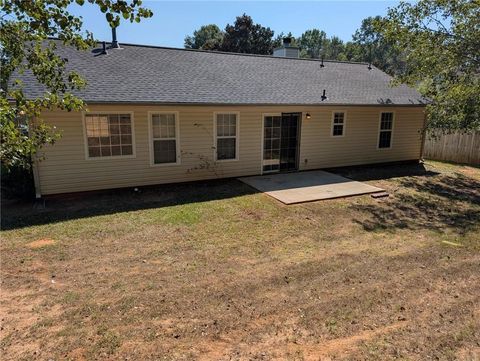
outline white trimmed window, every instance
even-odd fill
[[[339,137],[344,136],[345,118],[345,113],[343,112],[335,112],[333,113],[332,124],[332,136],[336,137],[339,136]]]
[[[238,159],[238,121],[239,121],[237,113],[216,113],[215,119],[216,139],[216,160],[233,160]]]
[[[378,148],[390,148],[392,140],[393,122],[393,112],[381,112],[380,122],[379,133]]]
[[[85,123],[87,142],[87,148],[88,158],[117,157],[133,155],[133,129],[131,115],[127,113],[125,114],[89,114],[85,115]]]
[[[178,121],[176,113],[158,113],[151,115],[152,152],[153,154],[152,158],[153,164],[174,164],[178,163],[179,150],[178,135]]]

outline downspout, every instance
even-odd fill
[[[31,154],[32,168],[33,178],[34,182],[35,192],[36,199],[40,199],[42,197],[41,192],[40,180],[39,171],[39,162],[36,154]],[[35,119],[34,117],[33,121],[34,123]]]
[[[421,140],[421,145],[419,157],[419,161],[423,162],[423,155],[426,138],[426,130],[427,118],[426,109],[424,112],[424,117],[422,133]]]
[[[32,156],[32,170],[34,182],[36,199],[40,199],[42,197],[40,184],[39,173],[39,164],[37,156],[35,154],[33,155]]]

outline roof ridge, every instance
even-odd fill
[[[139,47],[162,49],[181,51],[199,52],[201,53],[216,54],[253,57],[268,58],[287,60],[315,61],[320,62],[322,59],[314,58],[296,58],[282,57],[278,57],[271,55],[256,54],[244,53],[230,52],[198,49],[180,48],[163,46],[143,44],[123,43],[122,41],[121,45]],[[368,62],[363,62],[345,61],[324,59],[323,62],[338,63],[342,63],[364,65],[368,65]],[[109,41],[108,44],[112,44]]]
[[[216,54],[236,56],[245,56],[250,57],[269,58],[287,60],[297,60],[306,61],[321,62],[322,60],[318,58],[298,58],[282,57],[278,57],[271,55],[256,54],[244,53],[230,52],[198,49],[180,48],[164,46],[144,44],[139,44],[119,42],[120,46],[126,46],[147,48],[160,49],[172,50],[179,51],[185,51],[203,53],[212,54]],[[370,63],[366,62],[345,61],[337,60],[323,59],[323,62],[336,63],[348,64],[363,65],[367,65]],[[60,41],[60,39],[51,37],[50,40],[56,40]],[[99,41],[97,44],[101,45],[103,41]],[[111,42],[106,42],[104,43],[111,45]]]

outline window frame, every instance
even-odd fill
[[[262,113],[262,129],[261,140],[260,159],[261,157],[260,168],[261,174],[275,174],[275,172],[269,171],[265,171],[263,170],[264,164],[263,165],[264,159],[264,152],[265,142],[264,144],[265,136],[265,118],[268,117],[274,117],[278,116],[281,117],[282,113],[280,112],[278,113]]]
[[[175,166],[181,164],[180,143],[180,120],[178,111],[169,111],[164,110],[160,111],[148,111],[148,133],[149,139],[150,167],[156,167]],[[176,152],[176,161],[168,163],[154,163],[154,150],[153,141],[155,140],[168,139],[172,138],[153,138],[153,115],[157,115],[160,114],[175,114],[175,130]]]
[[[331,123],[330,136],[332,138],[340,138],[345,137],[346,132],[347,116],[347,111],[343,110],[336,110],[332,111],[331,119]],[[335,122],[334,124],[335,118],[335,113],[343,113],[344,115],[343,122],[342,135],[334,135],[334,128]]]
[[[226,110],[228,111],[217,111],[213,113],[213,150],[214,156],[213,158],[215,162],[230,162],[239,161],[240,157],[239,156],[240,132],[240,111],[232,111]],[[236,139],[235,146],[235,158],[229,159],[218,159],[217,156],[218,152],[217,147],[217,138],[218,140],[217,131],[217,114],[236,114],[236,133],[235,137],[231,136],[220,136],[224,139],[234,138]]]
[[[89,111],[82,111],[82,124],[84,139],[84,144],[85,160],[92,161],[102,160],[123,159],[132,159],[136,158],[135,128],[134,113],[133,111],[120,111],[116,110],[108,111],[96,111],[93,110]],[[89,152],[87,130],[86,117],[89,115],[94,115],[97,114],[101,115],[118,114],[130,114],[131,125],[132,147],[132,155],[117,155],[112,156],[89,157]]]
[[[378,124],[377,139],[376,149],[381,151],[383,150],[387,150],[392,149],[393,145],[394,134],[395,118],[396,115],[394,111],[390,111],[388,110],[386,111],[380,111]],[[392,115],[392,125],[390,130],[383,130],[381,129],[382,115],[384,113],[391,113]],[[391,136],[390,137],[390,143],[389,147],[380,147],[380,136],[381,132],[387,132],[385,131],[390,131]]]

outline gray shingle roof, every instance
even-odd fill
[[[318,60],[293,59],[264,56],[202,51],[135,45],[121,44],[122,49],[108,49],[108,55],[101,55],[98,49],[82,52],[64,46],[58,41],[58,51],[61,56],[68,58],[68,68],[76,70],[87,80],[88,86],[75,94],[90,103],[128,102],[135,103],[237,104],[337,104],[370,105],[386,104],[401,105],[419,105],[425,102],[416,90],[403,85],[396,87],[390,85],[391,77],[375,67],[368,69],[368,64],[347,62],[325,61],[322,69]],[[24,91],[28,97],[36,97],[42,94],[42,88],[31,75],[23,75]],[[328,98],[323,102],[321,98],[324,88]]]

